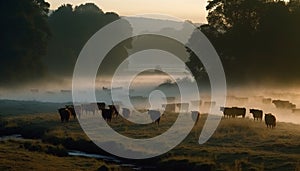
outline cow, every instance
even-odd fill
[[[105,109],[106,105],[105,102],[97,102],[97,106],[99,110],[104,109]]]
[[[112,116],[113,115],[113,111],[110,109],[100,109],[102,112],[102,117],[105,121],[110,122],[111,122]]]
[[[226,107],[220,107],[220,110],[223,111],[224,117],[233,117],[233,118],[237,116],[242,116],[244,118],[246,114],[246,108],[230,107],[232,108]]]
[[[68,122],[70,118],[71,114],[70,110],[66,108],[62,108],[58,109],[58,110],[61,120],[62,124],[65,120],[65,122]]]
[[[167,112],[176,112],[176,104],[174,103],[169,104],[171,103],[166,103],[168,104],[164,104],[163,103],[162,108],[165,108],[163,109]]]
[[[200,113],[201,112],[196,111],[191,111],[191,116],[193,120],[193,122],[194,120],[196,125],[199,119]]]
[[[73,116],[74,120],[76,117],[76,113],[74,107],[74,105],[65,105],[65,108],[69,110],[70,111],[72,116]]]
[[[246,112],[246,108],[242,108],[234,107],[231,109],[233,109],[235,114],[234,117],[237,116],[243,116],[241,117],[245,118]]]
[[[276,125],[276,117],[270,113],[269,114],[265,114],[265,123],[267,126],[268,129],[270,126],[270,128],[274,128]]]
[[[79,119],[81,117],[82,111],[82,106],[81,105],[77,105],[75,106],[74,107],[75,111]]]
[[[271,98],[263,98],[262,101],[262,103],[267,104],[271,104],[272,100]]]
[[[86,112],[86,114],[91,113],[92,113],[94,116],[97,108],[97,103],[90,103],[88,104],[83,104],[82,106],[82,110]]]
[[[225,119],[227,117],[233,117],[234,114],[233,113],[231,108],[227,107],[220,107],[220,111],[222,111],[224,115]]]
[[[262,121],[263,113],[263,111],[262,110],[254,109],[250,109],[250,114],[251,112],[255,121],[256,119]]]
[[[130,113],[131,113],[129,109],[127,108],[122,108],[122,114],[124,118],[128,119],[130,117]]]
[[[158,124],[159,125],[160,120],[161,112],[157,110],[148,110],[148,114],[149,114],[152,121],[153,122]]]
[[[273,100],[272,103],[277,107],[275,108],[284,109],[295,109],[296,107],[296,105],[288,101],[278,100]]]
[[[183,112],[188,112],[189,108],[189,103],[178,103],[177,102],[176,107],[178,110],[178,112],[182,111]]]

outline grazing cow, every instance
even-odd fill
[[[71,114],[70,110],[69,110],[66,108],[60,108],[59,110],[58,108],[59,115],[60,113],[61,122],[65,122],[63,121],[68,122]]]
[[[130,113],[131,113],[129,109],[127,108],[122,108],[122,114],[124,118],[128,119],[130,117]]]
[[[229,108],[230,107],[220,107],[220,110],[223,111],[224,117],[233,117],[233,118],[237,116],[242,116],[244,118],[246,114],[246,109],[244,108],[233,107]]]
[[[250,109],[250,114],[251,112],[255,121],[256,119],[261,121],[263,116],[263,111],[262,110],[254,109]]]
[[[273,100],[272,103],[277,107],[275,108],[284,109],[295,109],[296,107],[296,105],[288,101],[277,100]]]
[[[201,112],[196,111],[192,111],[191,114],[191,118],[192,116],[193,122],[194,120],[196,125],[199,119],[200,113]]]
[[[156,122],[159,126],[160,118],[161,115],[160,111],[156,110],[148,110],[148,115],[149,113],[151,119],[155,124]]]
[[[270,128],[274,128],[276,125],[276,117],[270,113],[269,114],[265,114],[265,123],[269,129],[270,126]]]

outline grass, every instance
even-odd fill
[[[146,160],[124,160],[127,162],[136,164],[142,166],[153,166],[157,170],[172,170],[176,169],[191,170],[231,170],[235,171],[246,170],[299,170],[300,166],[300,125],[285,123],[278,123],[275,129],[266,128],[264,122],[256,122],[251,119],[243,119],[239,118],[231,119],[222,119],[216,131],[209,141],[203,145],[198,144],[199,135],[206,119],[206,115],[201,115],[200,120],[186,139],[179,145],[169,152],[161,156]],[[112,164],[107,164],[100,160],[77,157],[67,157],[64,153],[66,149],[70,149],[84,151],[90,153],[96,153],[108,155],[91,142],[81,129],[77,121],[72,119],[69,123],[60,123],[59,116],[57,113],[45,113],[41,114],[34,114],[2,116],[0,129],[2,134],[13,133],[20,133],[25,137],[32,140],[16,141],[6,141],[0,143],[0,170],[17,170],[25,165],[25,169],[44,170],[53,168],[61,170],[67,169],[76,170],[97,170],[100,166],[105,165],[118,169],[123,168]],[[170,128],[177,116],[174,114],[169,114],[162,117],[160,126],[150,124],[141,126],[133,124],[120,118],[114,119],[110,125],[117,131],[124,135],[135,138],[146,138],[155,136],[164,132]]]
[[[112,169],[119,170],[121,167],[114,165],[109,165],[100,160],[78,157],[59,157],[55,155],[45,153],[40,151],[34,150],[29,150],[21,145],[30,144],[35,144],[38,142],[30,141],[26,140],[26,142],[14,141],[10,141],[0,142],[0,170],[17,170],[15,171],[22,170],[62,170],[60,171],[69,170],[96,170],[102,166],[105,166]],[[44,146],[46,145],[41,145]]]

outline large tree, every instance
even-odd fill
[[[50,15],[49,19],[49,23],[53,36],[52,36],[48,50],[49,52],[47,56],[44,60],[48,67],[50,73],[56,76],[68,77],[72,76],[73,70],[77,59],[81,50],[87,41],[100,29],[106,25],[120,18],[118,14],[111,12],[104,13],[99,7],[92,3],[89,3],[73,7],[69,4],[61,6]],[[121,45],[110,53],[105,61],[103,67],[104,67],[103,72],[114,71],[118,65],[118,61],[122,62],[121,58],[127,57],[127,53],[125,47]]]
[[[47,22],[49,4],[43,0],[0,0],[0,19],[2,24],[0,28],[0,52],[1,50],[0,57],[1,60],[0,65],[0,86],[4,86],[19,85],[26,82],[41,78],[45,73],[45,69],[41,59],[46,53],[47,43],[50,33]]]
[[[298,48],[300,42],[299,25],[300,14],[299,1],[283,2],[285,1],[255,0],[210,0],[207,7],[208,13],[208,24],[200,27],[201,31],[203,31],[211,41],[217,50],[221,58],[229,84],[240,84],[259,81],[263,82],[270,81],[278,83],[284,83],[292,82],[296,80],[300,81],[299,77],[300,73],[298,67],[300,63],[300,54]],[[203,75],[203,72],[199,72],[199,66],[202,67],[201,62],[195,65],[196,58],[191,51],[190,62],[187,63],[196,76]]]

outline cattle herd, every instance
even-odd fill
[[[246,114],[246,108],[230,107],[232,108],[226,107],[220,107],[220,110],[223,111],[224,117],[232,117],[234,118],[238,116],[242,116],[244,118]],[[265,115],[265,124],[268,126],[266,127],[274,128],[276,125],[276,117],[270,113],[266,114]],[[263,111],[258,109],[250,109],[249,111],[252,115],[254,119],[255,120],[262,121],[263,115]]]
[[[102,118],[107,122],[111,122],[113,118],[117,118],[120,112],[125,119],[129,118],[131,113],[130,109],[126,108],[121,109],[119,105],[107,105],[103,102],[99,102],[97,103],[82,104],[77,106],[71,105],[67,105],[63,108],[58,109],[59,114],[62,122],[68,122],[71,117],[75,118],[76,116],[81,117],[82,114],[90,114],[94,115],[101,111]],[[232,107],[220,107],[220,111],[222,111],[225,118],[235,118],[240,116],[245,119],[246,112],[246,108]],[[159,125],[162,114],[159,110],[147,110],[149,116],[153,123]],[[270,113],[265,114],[265,123],[268,128],[274,128],[276,125],[276,117]],[[249,111],[252,115],[254,119],[258,121],[262,121],[263,117],[263,111],[258,109],[249,109]],[[199,120],[200,112],[198,111],[192,111],[186,113],[190,113],[192,118],[195,123]]]

